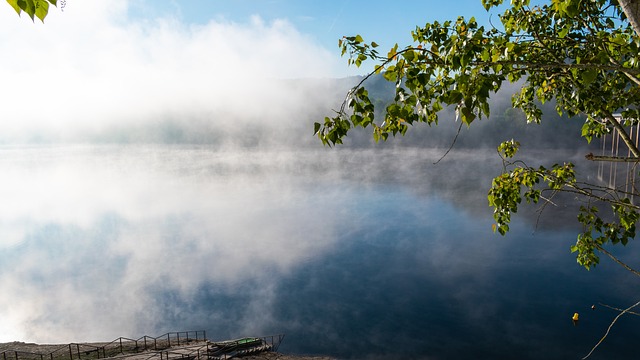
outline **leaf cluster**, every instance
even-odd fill
[[[588,119],[584,134],[589,139],[607,131],[593,124],[617,111],[626,111],[626,119],[631,123],[636,123],[640,117],[636,104],[640,103],[638,54],[640,44],[632,29],[615,6],[604,0],[584,1],[554,1],[549,5],[529,7],[528,1],[512,1],[512,7],[500,15],[502,29],[480,27],[474,18],[467,20],[461,17],[454,21],[428,23],[412,32],[414,44],[399,50],[396,44],[385,57],[379,56],[376,42],[366,43],[360,35],[342,38],[339,42],[343,55],[349,53],[349,64],[360,66],[366,60],[379,61],[372,73],[382,73],[385,79],[396,84],[395,101],[387,107],[385,117],[380,125],[372,122],[342,124],[348,112],[357,112],[359,108],[369,108],[366,99],[347,100],[333,118],[326,118],[324,124],[316,123],[315,132],[324,144],[330,144],[347,134],[340,132],[344,127],[373,126],[373,134],[405,134],[405,126],[420,122],[437,125],[439,111],[448,106],[455,106],[458,117],[469,126],[475,119],[490,116],[489,99],[491,94],[497,92],[505,81],[512,82],[524,80],[525,84],[512,98],[513,107],[522,109],[530,122],[539,122],[543,115],[538,105],[555,99],[557,112],[571,117],[579,114],[586,115]],[[485,1],[485,7],[494,6],[502,1]],[[334,136],[330,136],[335,127],[339,133]]]
[[[508,232],[512,213],[516,213],[523,197],[527,203],[537,204],[542,196],[543,192],[549,192],[554,193],[568,187],[576,186],[576,176],[573,163],[566,163],[561,165],[555,164],[549,169],[542,166],[534,168],[520,162],[509,163],[506,159],[515,155],[519,145],[512,140],[502,143],[497,150],[505,155],[505,171],[499,176],[493,179],[491,187],[488,193],[488,202],[494,209],[493,215],[495,222],[492,229],[504,235]]]
[[[33,21],[36,17],[43,22],[48,13],[50,4],[57,6],[57,0],[6,0],[14,9],[19,15],[24,11]]]
[[[424,24],[412,32],[414,43],[401,49],[397,44],[384,56],[380,56],[375,42],[368,43],[360,36],[345,37],[338,42],[343,54],[349,56],[348,63],[360,66],[367,60],[377,63],[366,77],[350,91],[335,115],[315,124],[314,132],[324,145],[340,144],[351,129],[356,127],[371,128],[374,140],[387,140],[390,135],[403,135],[416,123],[438,124],[440,113],[445,107],[455,107],[456,119],[469,126],[478,119],[491,117],[490,96],[500,90],[504,82],[521,84],[520,89],[512,95],[512,106],[523,111],[528,122],[537,123],[544,117],[540,105],[552,101],[558,114],[571,118],[586,119],[580,134],[587,142],[616,130],[635,157],[640,158],[640,149],[630,141],[624,127],[640,123],[640,40],[633,30],[617,2],[608,0],[550,0],[547,4],[531,5],[529,0],[511,0],[511,6],[499,15],[500,25],[487,28],[478,24],[474,18]],[[578,183],[573,164],[566,163],[549,168],[528,166],[519,162],[506,162],[517,153],[519,144],[513,140],[501,144],[498,150],[505,160],[505,168],[501,175],[495,178],[488,193],[489,204],[494,208],[494,230],[502,234],[508,232],[512,213],[516,212],[523,198],[529,203],[537,203],[546,191],[553,194],[559,191],[572,192],[599,205],[581,208],[578,219],[585,229],[572,249],[578,253],[578,262],[588,268],[598,263],[595,251],[605,243],[625,243],[635,236],[635,224],[639,218],[637,207],[624,198],[628,195],[593,185]],[[364,87],[367,80],[375,74],[381,74],[386,80],[395,84],[395,96],[385,109],[383,119],[374,119],[375,107]],[[614,220],[605,222],[596,209],[606,204],[612,207]],[[480,0],[488,11],[501,4],[504,0]],[[613,114],[622,113],[623,123]]]
[[[598,208],[594,206],[581,206],[578,218],[584,227],[583,231],[578,237],[576,244],[571,247],[571,252],[577,252],[577,262],[588,270],[599,263],[599,258],[595,252],[600,249],[607,243],[627,245],[628,241],[634,238],[636,234],[636,224],[640,217],[640,215],[635,207],[631,206],[631,203],[628,198],[622,200],[620,204],[612,204],[613,216],[613,221],[605,221],[598,213]]]

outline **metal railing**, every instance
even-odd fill
[[[5,350],[0,353],[0,360],[92,360],[110,358],[117,358],[122,359],[134,356],[139,360],[207,360],[225,358],[230,358],[229,354],[220,351],[219,344],[224,343],[232,344],[238,340],[222,342],[212,342],[207,340],[205,330],[199,331],[173,332],[156,337],[146,336],[135,339],[121,337],[107,343],[73,343],[62,345],[47,353],[41,353],[22,350]],[[260,346],[242,349],[247,352],[277,351],[285,335],[281,334],[254,338],[260,340]]]
[[[67,345],[62,345],[48,353],[40,353],[21,350],[5,350],[0,353],[0,360],[89,360],[100,359],[130,354],[135,354],[147,351],[153,351],[157,352],[175,346],[184,346],[196,342],[206,342],[206,332],[202,330],[200,331],[172,332],[156,337],[146,336],[135,339],[123,337],[118,338],[108,343],[71,343]],[[206,344],[202,345],[206,348]]]
[[[277,352],[280,345],[284,339],[285,335],[284,334],[280,334],[278,335],[274,335],[263,337],[262,338],[263,341],[267,344],[271,345],[272,349],[272,351]]]

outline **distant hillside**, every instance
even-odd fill
[[[455,144],[456,148],[495,147],[502,141],[515,138],[526,148],[546,149],[551,148],[587,148],[585,140],[580,137],[584,118],[569,119],[558,115],[552,102],[542,106],[544,114],[541,124],[527,124],[524,114],[511,106],[511,95],[519,90],[518,84],[506,84],[499,94],[492,95],[491,104],[491,117],[477,120],[469,127],[455,120],[455,110],[451,107],[443,110],[439,115],[440,120],[438,126],[430,126],[423,123],[415,124],[404,137],[400,136],[385,144],[378,144],[377,146],[424,147],[433,148],[449,148],[460,130]],[[384,114],[384,107],[393,101],[395,85],[385,80],[379,75],[373,77],[366,82],[366,88],[377,109],[377,121],[381,124]],[[370,129],[356,129],[351,132],[346,142],[347,146],[366,147],[374,145]],[[362,78],[354,78],[352,83],[357,83]],[[336,87],[337,92],[341,89]]]
[[[89,113],[83,127],[60,130],[40,130],[20,135],[0,133],[0,144],[23,143],[121,143],[198,144],[223,148],[318,148],[323,146],[313,134],[313,124],[335,114],[335,110],[339,109],[349,89],[362,80],[362,76],[338,79],[314,79],[274,80],[270,85],[250,90],[252,95],[242,99],[235,99],[233,103],[212,97],[209,104],[175,109],[152,115],[122,115],[127,117],[100,124],[94,124]],[[584,140],[580,138],[581,119],[569,120],[558,116],[551,104],[546,105],[542,124],[527,124],[522,113],[511,108],[510,96],[517,90],[517,85],[509,85],[492,99],[491,118],[476,121],[469,129],[463,125],[455,144],[457,148],[496,147],[499,142],[513,138],[519,140],[525,148],[576,148],[585,146]],[[441,111],[439,125],[416,124],[406,135],[380,144],[374,144],[370,129],[354,129],[345,141],[344,148],[402,147],[450,148],[460,127],[460,122],[456,122],[453,107]],[[378,75],[370,78],[366,83],[371,98],[377,106],[377,122],[382,123],[384,109],[393,99],[395,85],[388,82]]]

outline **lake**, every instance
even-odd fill
[[[618,313],[599,304],[624,308],[638,301],[638,280],[606,258],[591,272],[579,267],[569,249],[580,229],[575,222],[575,205],[549,207],[539,215],[533,207],[518,214],[507,237],[492,233],[492,210],[485,199],[491,178],[500,172],[501,162],[494,150],[456,150],[434,165],[445,151],[414,148],[346,149],[230,149],[180,145],[63,145],[55,146],[8,146],[0,148],[0,255],[3,261],[0,270],[0,341],[58,342],[107,341],[123,336],[159,335],[171,331],[206,330],[209,339],[220,340],[249,336],[287,334],[279,350],[286,353],[319,354],[351,359],[457,359],[567,359],[584,357]],[[623,316],[591,359],[636,358],[637,317]],[[628,260],[639,254],[634,243],[614,251]],[[577,326],[570,320],[574,312],[581,313]],[[577,167],[583,166],[582,153],[575,154]]]

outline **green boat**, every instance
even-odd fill
[[[266,343],[262,338],[251,337],[237,339],[218,342],[210,342],[209,355],[211,359],[227,359],[266,351],[270,351],[272,347]]]

